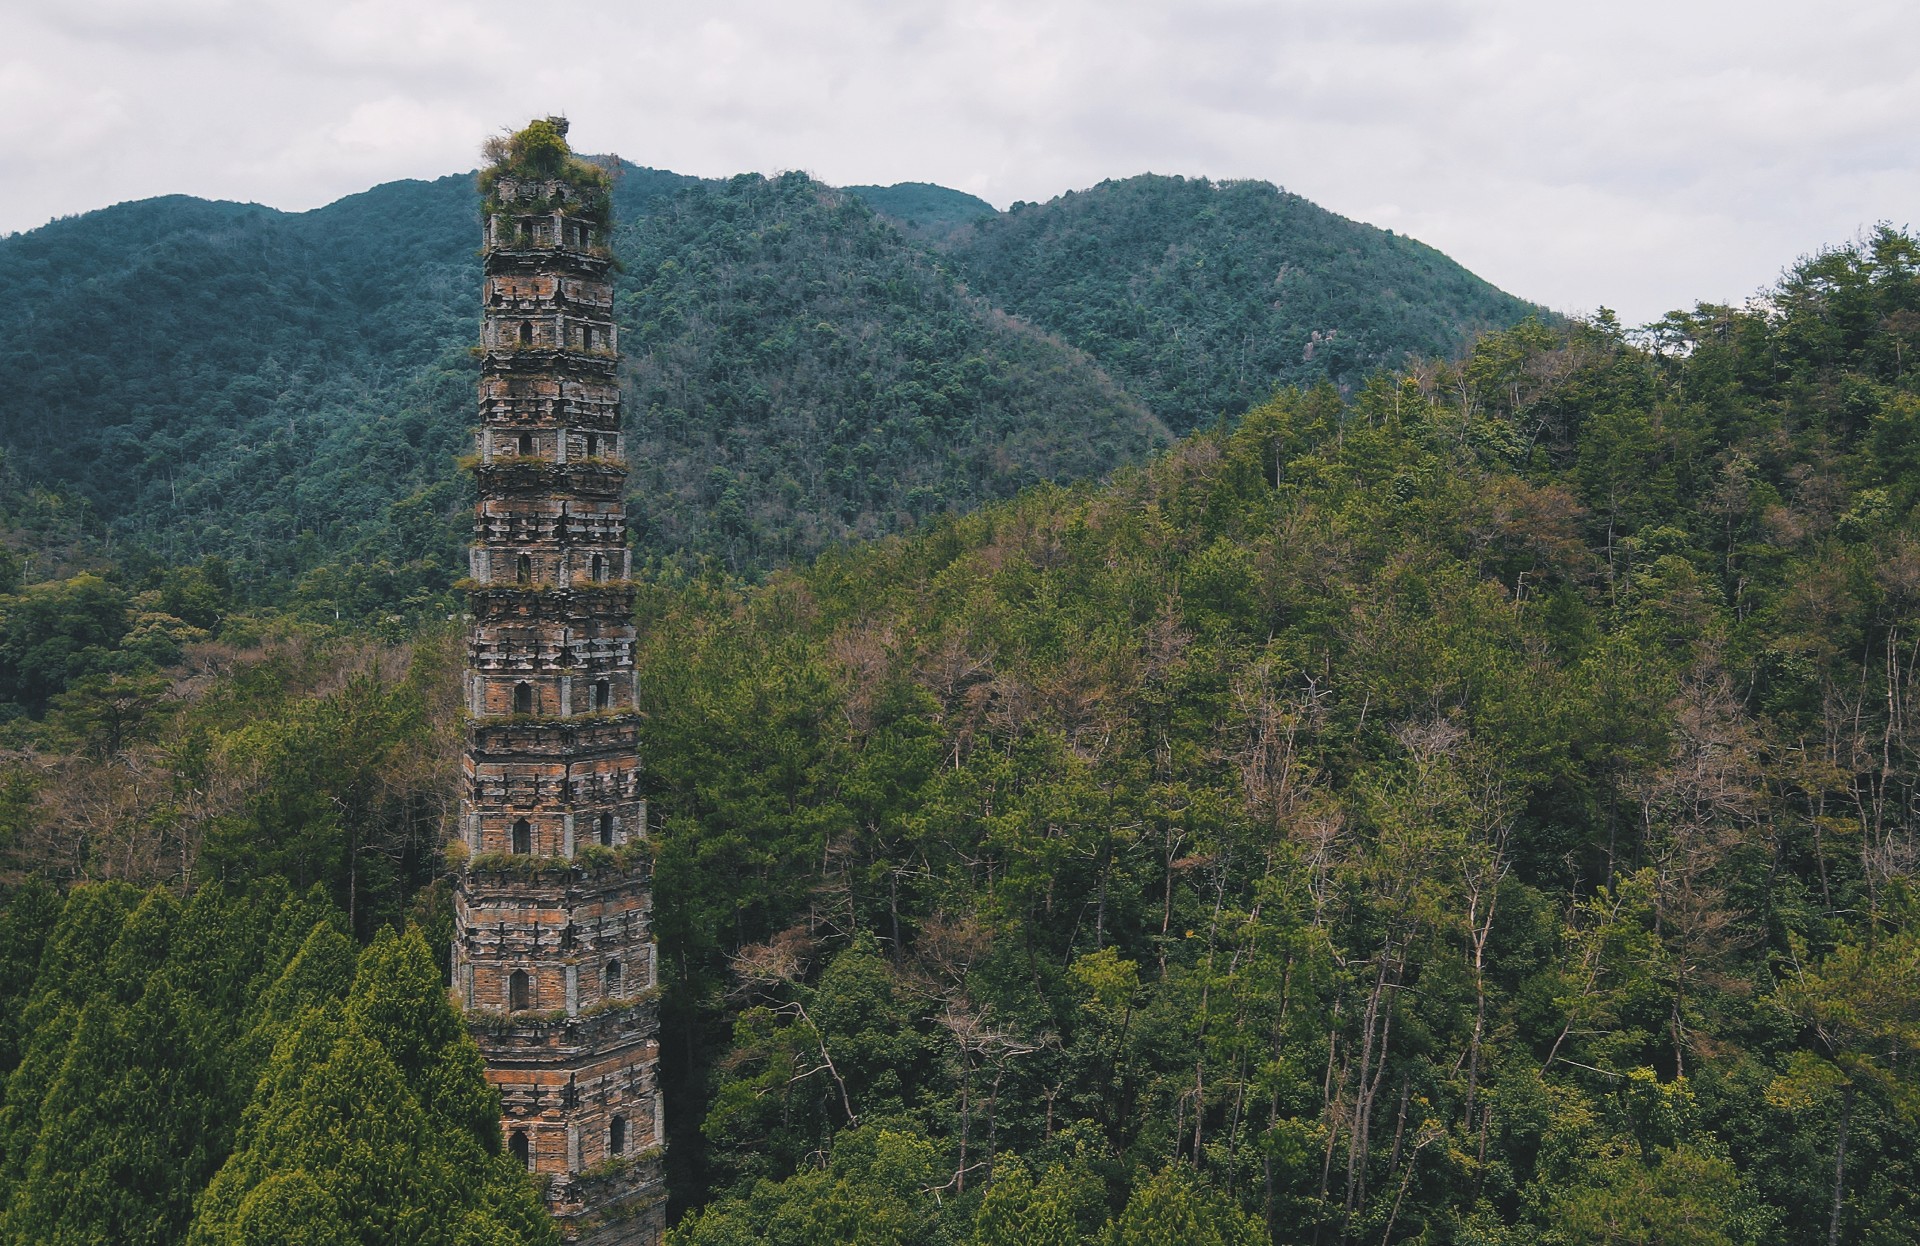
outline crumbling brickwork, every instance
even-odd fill
[[[569,1241],[595,1246],[657,1244],[664,1229],[663,1112],[657,1077],[656,967],[635,715],[633,599],[623,497],[625,469],[604,211],[565,179],[524,180],[502,173],[486,201],[475,538],[470,561],[471,634],[464,690],[469,722],[460,831],[469,855],[457,892],[452,981],[503,1101],[503,1133],[511,1150],[547,1181],[547,1199]]]

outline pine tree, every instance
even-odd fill
[[[300,1011],[284,1024],[247,1109],[237,1149],[205,1191],[189,1240],[190,1246],[239,1246],[264,1241],[382,1246],[488,1246],[554,1242],[557,1232],[524,1170],[499,1150],[496,1100],[421,939],[385,934],[361,955],[345,1004],[322,1002],[339,978],[338,934],[318,928],[262,1001],[254,1033],[263,1033],[273,1014]]]
[[[84,1008],[59,1073],[40,1108],[38,1137],[7,1214],[8,1238],[23,1245],[42,1242],[91,1246],[166,1246],[179,1240],[191,1217],[193,1200],[218,1164],[224,1099],[218,1050],[209,1050],[204,1013],[159,973],[143,996],[130,1007],[99,998]]]

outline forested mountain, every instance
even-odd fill
[[[897,530],[931,514],[974,506],[1040,480],[1095,477],[1167,443],[1166,430],[1085,356],[965,295],[928,253],[908,246],[857,198],[791,173],[772,181],[751,175],[681,194],[627,230],[620,248],[628,269],[616,307],[629,331],[625,343],[633,516],[642,549],[715,553],[735,572],[770,566],[815,553],[833,540]]]
[[[1476,330],[1510,326],[1537,309],[1496,289],[1425,244],[1340,217],[1268,183],[1148,176],[1111,181],[1040,204],[1023,204],[952,234],[945,244],[974,290],[1088,352],[1172,428],[1181,432],[1263,401],[1279,385],[1311,385],[1323,377],[1349,387],[1378,367],[1404,365],[1409,353],[1448,357]]]
[[[470,177],[427,183],[395,183],[302,216],[178,197],[121,205],[0,241],[0,442],[20,476],[80,497],[123,538],[135,538],[171,561],[217,552],[263,575],[284,575],[302,558],[301,546],[341,550],[376,527],[396,500],[449,479],[463,424],[447,419],[469,388],[459,353],[472,335],[473,239]]]
[[[646,553],[718,557],[733,569],[759,573],[845,535],[895,531],[929,513],[1005,496],[1024,482],[1103,474],[1161,442],[1157,418],[1188,426],[1263,398],[1275,384],[1332,374],[1349,383],[1364,364],[1457,347],[1466,328],[1523,311],[1423,247],[1348,223],[1271,189],[1140,178],[1000,217],[983,200],[912,182],[839,194],[797,175],[716,183],[626,165],[615,189],[631,416],[655,458],[634,479]],[[360,612],[406,613],[451,582],[463,538],[465,492],[452,463],[468,441],[478,278],[471,178],[392,183],[304,214],[176,197],[119,205],[0,241],[0,448],[18,479],[83,509],[103,536],[169,565],[219,555],[243,599],[284,602],[319,568],[327,595]],[[1312,331],[1336,335],[1303,360]]]
[[[1920,244],[1889,231],[1808,260],[1747,308],[1702,306],[1630,336],[1609,319],[1493,333],[1458,360],[1282,396],[1098,485],[1046,486],[748,583],[709,565],[653,567],[638,586],[676,1246],[865,1242],[895,1246],[1477,1244],[1908,1242],[1920,1217],[1920,822],[1915,643],[1920,617]],[[420,964],[447,943],[447,894],[430,849],[456,783],[458,638],[443,624],[404,647],[230,606],[215,566],[165,569],[137,590],[115,569],[0,591],[0,645],[120,665],[92,682],[42,687],[45,716],[15,720],[0,773],[0,843],[8,884],[34,873],[70,889],[9,891],[0,1185],[12,1240],[143,1214],[154,1242],[271,1240],[439,1242],[501,1207],[494,1242],[539,1240],[509,1223],[524,1193],[494,1166],[460,1053]],[[333,1231],[340,1180],[366,1181],[365,1151],[323,1147],[341,1102],[369,1102],[388,1157],[350,1233]],[[800,180],[710,188],[803,215],[847,208]],[[411,1189],[436,1211],[410,1238],[378,1220]],[[285,959],[298,931],[323,925],[320,972]],[[312,1002],[291,1031],[276,997]],[[102,879],[164,885],[145,900]]]
[[[664,947],[680,960],[663,1033],[680,1068],[677,1189],[708,1204],[675,1231],[679,1246],[846,1240],[855,1225],[887,1242],[1247,1242],[1756,1243],[1908,1240],[1920,1211],[1920,909],[1920,748],[1912,651],[1920,616],[1919,246],[1884,231],[1869,246],[1809,260],[1761,305],[1680,313],[1640,346],[1607,321],[1489,336],[1457,367],[1286,396],[1099,489],[1043,489],[912,537],[841,551],[752,591],[658,584],[644,604],[647,753],[665,823],[657,839]]]
[[[960,226],[996,216],[998,212],[988,202],[970,194],[933,184],[908,182],[884,186],[848,186],[844,190],[863,199],[879,213],[908,231],[924,237],[944,237]]]

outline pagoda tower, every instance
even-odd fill
[[[596,1246],[658,1243],[664,1229],[663,1112],[658,1082],[656,962],[635,708],[633,597],[625,512],[617,331],[612,318],[609,176],[569,154],[564,120],[550,117],[489,146],[490,166],[482,172],[484,283],[476,470],[478,498],[468,589],[471,619],[465,687],[468,723],[459,831],[467,851],[457,890],[452,982],[502,1102],[505,1145],[539,1177],[568,1241]]]

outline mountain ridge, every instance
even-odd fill
[[[177,195],[113,206],[0,240],[0,444],[17,476],[82,500],[113,538],[175,563],[215,553],[230,559],[244,593],[282,598],[303,575],[332,560],[418,569],[400,578],[418,587],[457,563],[465,496],[452,468],[471,423],[469,380],[477,276],[470,174],[387,182],[304,213]],[[807,215],[809,234],[772,239],[774,197],[726,193],[733,183],[623,163],[614,191],[623,248],[653,246],[645,222],[671,218],[679,246],[700,250],[721,234],[771,247],[747,300],[731,288],[680,293],[718,299],[749,319],[774,316],[804,269],[845,288],[835,306],[846,341],[867,343],[904,289],[857,276],[860,264],[889,270],[974,327],[947,342],[939,366],[961,376],[1024,376],[1017,393],[945,385],[943,402],[1002,404],[1011,415],[966,427],[1000,437],[939,486],[922,479],[890,492],[844,481],[815,502],[834,512],[818,522],[782,519],[751,541],[693,538],[716,527],[692,516],[726,497],[705,454],[678,459],[700,479],[653,480],[677,519],[651,528],[659,556],[718,556],[746,574],[811,553],[842,536],[895,530],[935,511],[1036,479],[1099,474],[1138,458],[1157,438],[1094,438],[1105,453],[1041,454],[1057,410],[1106,411],[1105,420],[1137,421],[1140,406],[1179,429],[1285,384],[1349,378],[1312,358],[1287,370],[1241,366],[1236,384],[1216,392],[1160,382],[1165,342],[1125,342],[1062,310],[1061,299],[1008,276],[1031,253],[1061,275],[1059,288],[1109,320],[1125,291],[1136,290],[1154,334],[1201,340],[1200,363],[1220,354],[1207,323],[1232,299],[1169,300],[1152,252],[1078,276],[1064,257],[1087,246],[1079,205],[1101,188],[1003,214],[965,193],[918,182],[833,191],[872,215],[871,227],[846,210]],[[928,366],[913,335],[882,336],[885,357],[830,356],[827,340],[797,331],[759,349],[753,367],[771,377],[785,366],[815,375],[815,400],[847,405],[874,363],[887,373]],[[746,387],[713,408],[705,439],[766,431],[766,404]],[[728,351],[725,325],[702,322],[710,337],[675,349],[683,371]],[[640,271],[623,278],[625,331],[633,335],[648,312]],[[972,367],[962,340],[1027,359],[1011,372]],[[672,206],[688,195],[737,217],[691,223]],[[866,406],[872,431],[914,412]],[[789,467],[763,465],[747,475],[771,486]],[[947,214],[930,226],[910,214],[926,202]],[[629,392],[630,414],[643,422],[652,404]],[[1231,231],[1214,230],[1208,246],[1231,246]],[[861,233],[859,247],[843,247],[842,229]],[[1428,319],[1466,323],[1446,308]]]

